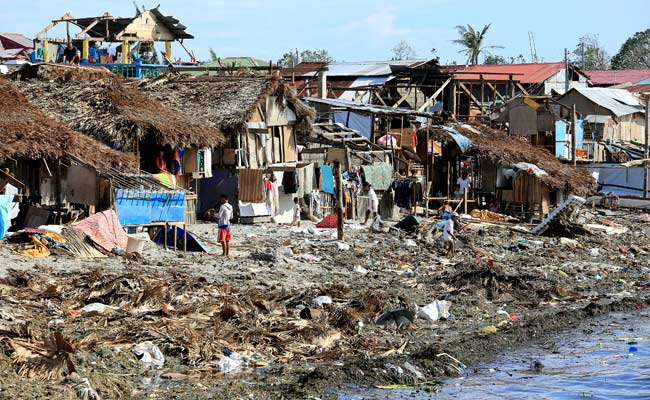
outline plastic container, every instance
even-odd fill
[[[126,252],[129,253],[142,253],[146,242],[149,241],[148,237],[146,238],[140,235],[127,235],[128,238]]]

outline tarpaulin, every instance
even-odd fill
[[[141,190],[125,190],[119,189],[116,194],[116,208],[119,221],[122,225],[142,225],[154,222],[180,222],[185,220],[185,192],[161,192]]]
[[[441,125],[436,125],[431,128],[441,129],[447,132],[452,138],[456,143],[462,152],[464,153],[469,150],[472,146],[471,140],[456,130],[447,126]]]
[[[365,180],[372,185],[375,190],[383,191],[389,189],[393,181],[393,169],[391,165],[386,163],[382,163],[377,165],[369,166],[364,165],[362,167],[364,174]]]
[[[189,232],[186,233],[182,228],[170,226],[167,232],[167,247],[173,247],[175,242],[178,249],[185,249],[191,252],[200,252],[209,253],[211,252],[210,248],[201,242]],[[164,229],[161,229],[154,239],[154,242],[161,244],[165,243],[165,236]],[[183,242],[187,236],[187,242],[185,247]],[[176,240],[174,240],[174,235],[176,235]]]
[[[108,210],[90,216],[74,226],[75,229],[80,231],[89,236],[91,240],[107,252],[111,252],[114,249],[126,249],[128,240],[127,236],[119,222],[116,212],[112,210]]]
[[[322,186],[321,190],[326,193],[333,194],[335,193],[334,188],[334,180],[332,167],[327,165],[321,165],[320,168]]]
[[[11,224],[10,217],[10,213],[11,205],[13,201],[15,195],[0,195],[0,240],[4,237],[8,230]]]
[[[370,139],[372,134],[372,117],[369,115],[365,115],[352,112],[345,110],[338,110],[334,112],[334,123],[340,123],[349,128],[357,131],[363,136]]]

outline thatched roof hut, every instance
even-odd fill
[[[72,130],[64,124],[50,118],[30,103],[26,96],[13,84],[5,79],[0,78],[0,111],[0,162],[9,158],[18,157],[32,159],[39,159],[43,158],[52,160],[65,159],[78,159],[100,170],[119,165],[130,166],[138,166],[134,156],[115,151],[91,138],[78,132]]]
[[[472,141],[471,148],[464,153],[488,160],[496,164],[511,166],[521,162],[534,164],[548,174],[539,176],[540,181],[551,188],[561,190],[578,195],[588,195],[596,191],[596,182],[586,170],[578,169],[560,161],[546,149],[534,146],[520,138],[510,135],[506,132],[492,129],[484,125],[478,124],[466,125],[457,124],[449,126]],[[455,142],[448,131],[435,127],[430,127],[429,137],[446,143]],[[419,135],[425,135],[426,128],[420,131]]]
[[[120,78],[113,76],[95,80],[85,79],[49,82],[37,79],[21,81],[19,86],[35,105],[52,117],[63,122],[71,128],[96,138],[106,143],[124,150],[135,150],[140,140],[150,136],[159,145],[192,145],[213,147],[223,143],[225,138],[221,131],[210,124],[186,113],[187,107],[171,110],[152,97],[129,86]]]
[[[217,127],[224,131],[235,131],[242,132],[246,130],[248,121],[259,105],[270,96],[276,96],[276,102],[281,108],[288,107],[296,114],[298,127],[305,130],[311,130],[311,124],[315,116],[315,111],[304,103],[286,83],[278,76],[254,77],[194,76],[182,74],[168,74],[156,78],[143,80],[137,83],[138,87],[144,92],[152,95],[166,105],[177,110],[191,108],[196,115],[211,122]]]

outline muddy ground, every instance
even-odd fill
[[[343,244],[331,237],[335,230],[318,230],[306,221],[301,228],[275,225],[234,226],[233,259],[204,254],[182,254],[148,245],[142,257],[82,259],[63,254],[37,259],[14,255],[15,245],[0,244],[3,280],[0,285],[0,364],[0,396],[7,398],[199,398],[332,398],[350,385],[387,386],[405,384],[433,392],[441,377],[462,374],[464,370],[520,344],[546,337],[599,313],[647,307],[650,287],[650,224],[637,221],[641,214],[624,210],[613,213],[590,209],[583,222],[601,225],[592,233],[583,232],[571,240],[526,234],[507,223],[465,222],[458,234],[461,243],[456,258],[445,259],[442,241],[435,230],[423,229],[414,233],[392,231],[385,233],[356,225],[347,225]],[[378,327],[374,321],[387,310],[402,307],[414,310],[436,300],[451,301],[450,318],[432,322],[419,318],[401,329]],[[142,342],[154,344],[166,358],[160,368],[146,366],[134,350]],[[204,224],[190,230],[217,251],[215,226]],[[240,356],[244,361],[241,372],[223,373],[224,366]],[[313,298],[329,295],[333,303],[315,307]],[[612,234],[602,232],[604,226],[629,229],[626,233]]]

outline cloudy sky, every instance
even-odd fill
[[[419,0],[397,1],[369,0],[228,0],[159,0],[149,3],[139,2],[148,8],[159,5],[163,14],[176,16],[196,39],[186,42],[200,60],[209,59],[208,50],[211,46],[220,56],[252,56],[276,61],[289,49],[325,48],[337,61],[385,60],[391,57],[391,50],[398,41],[405,40],[416,49],[418,58],[427,58],[434,47],[442,63],[466,62],[457,45],[450,42],[457,36],[454,26],[469,23],[476,28],[492,23],[486,44],[504,46],[493,53],[508,57],[522,54],[526,60],[530,60],[528,32],[533,32],[539,57],[546,61],[562,60],[565,47],[574,48],[579,37],[585,34],[596,34],[610,56],[617,52],[624,40],[636,32],[650,28],[650,0],[504,0],[496,1],[474,0]],[[0,31],[19,32],[32,37],[52,20],[68,12],[77,17],[101,15],[105,10],[116,16],[132,16],[135,9],[131,0],[104,0],[84,1],[58,0],[0,0]],[[179,48],[174,50],[175,57],[181,54]],[[63,37],[64,31],[53,31]]]

